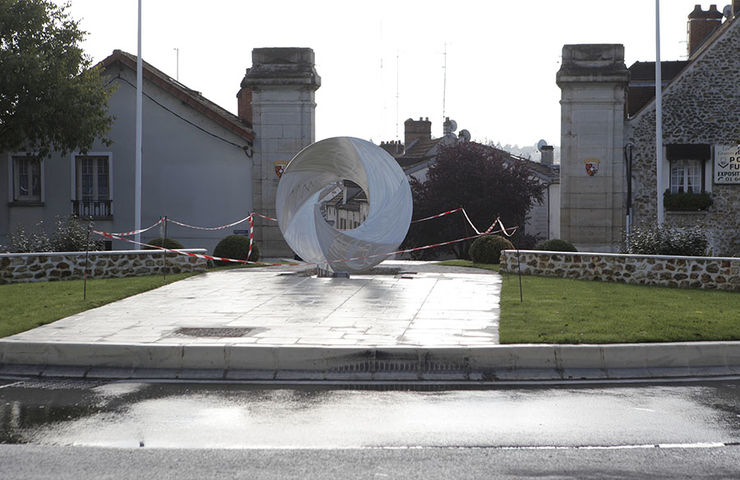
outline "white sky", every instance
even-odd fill
[[[317,93],[316,139],[345,135],[376,141],[403,138],[403,121],[407,118],[430,117],[433,136],[441,136],[445,43],[447,52],[446,115],[456,120],[460,129],[467,128],[475,141],[493,140],[504,144],[533,145],[542,137],[555,146],[560,144],[560,92],[555,82],[562,46],[567,43],[624,43],[627,67],[637,60],[655,60],[655,2],[651,0],[492,0],[444,2],[434,0],[394,1],[266,0],[254,2],[243,0],[143,0],[143,59],[175,78],[176,74],[176,47],[179,51],[179,81],[236,114],[236,94],[246,69],[251,66],[251,50],[260,47],[311,47],[315,52],[317,70],[323,81]],[[70,13],[89,34],[84,47],[96,63],[118,48],[136,55],[137,0],[71,0]],[[666,60],[686,59],[686,19],[698,0],[661,0],[661,59]],[[720,10],[729,0],[717,5]]]

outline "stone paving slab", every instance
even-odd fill
[[[30,342],[177,345],[341,346],[386,347],[390,346],[459,347],[498,345],[499,299],[502,278],[493,271],[438,266],[427,262],[388,261],[383,263],[384,270],[397,269],[397,274],[353,275],[349,278],[320,278],[302,275],[299,267],[276,267],[217,271],[193,277],[107,305],[71,316],[41,327],[9,337],[7,341]],[[214,329],[201,336],[178,334],[181,328],[198,329]],[[234,336],[240,329],[249,331],[242,336]],[[210,336],[224,330],[225,336]]]

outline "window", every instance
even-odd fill
[[[703,163],[698,160],[676,160],[671,162],[670,167],[670,189],[671,193],[687,192],[700,193],[703,191],[703,183],[702,179]]]
[[[29,203],[42,201],[42,176],[41,161],[38,157],[30,156],[12,156],[13,202],[27,202]]]
[[[706,144],[668,144],[666,150],[667,158],[670,163],[670,193],[703,193],[705,190],[705,169],[711,154],[710,146]]]
[[[110,166],[109,155],[76,155],[75,160],[75,199],[73,205],[74,214],[84,218],[91,217],[96,218],[112,216],[112,204],[110,192]]]

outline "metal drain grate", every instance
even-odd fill
[[[188,328],[180,328],[175,331],[174,334],[195,337],[242,337],[248,335],[254,328],[242,327],[216,327],[200,328],[190,327]]]

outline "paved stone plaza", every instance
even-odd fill
[[[384,274],[368,275],[353,275],[349,278],[316,278],[301,273],[307,267],[272,267],[218,271],[197,276],[63,319],[48,325],[7,338],[11,341],[38,342],[114,343],[119,344],[311,346],[372,347],[402,346],[447,347],[488,346],[498,344],[499,299],[501,279],[498,274],[484,270],[440,266],[424,262],[386,261],[381,268]]]

